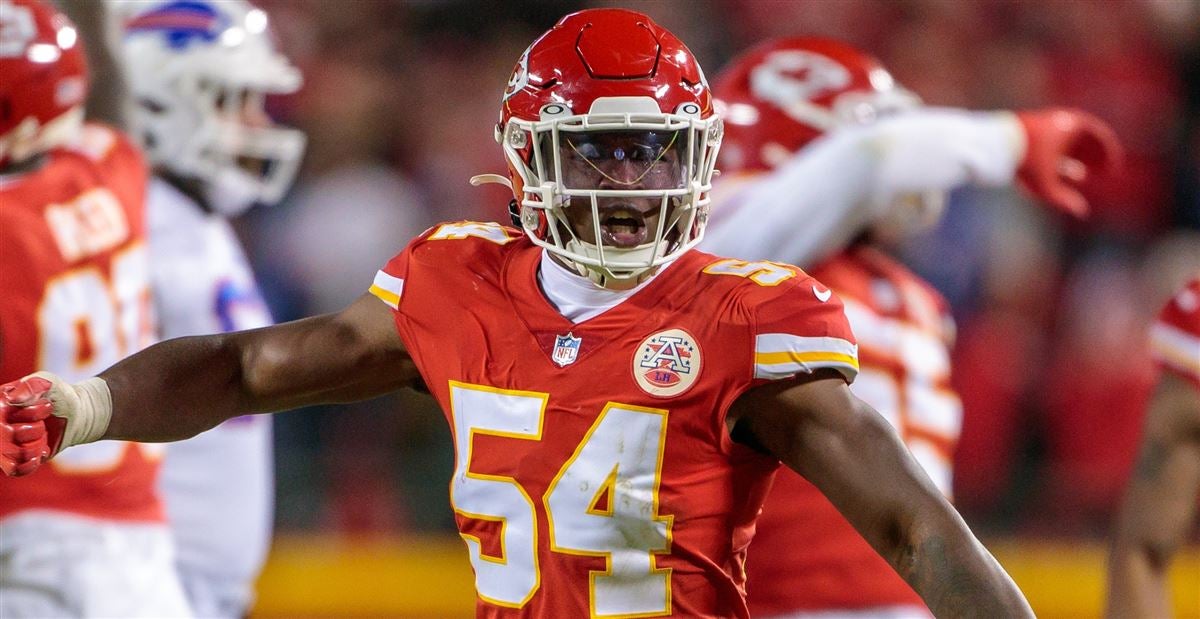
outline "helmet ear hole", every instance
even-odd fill
[[[509,201],[508,208],[508,213],[511,221],[514,226],[519,228],[522,227],[519,204],[515,198]]]
[[[137,101],[140,107],[151,114],[158,115],[165,113],[168,109],[166,105],[150,97],[139,97]]]

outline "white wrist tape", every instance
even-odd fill
[[[60,377],[48,372],[38,372],[32,375],[49,381],[52,386],[46,397],[53,403],[53,414],[66,420],[65,431],[60,450],[75,445],[93,442],[100,439],[108,428],[112,413],[112,398],[107,383],[99,377],[94,377],[73,385],[68,383]]]

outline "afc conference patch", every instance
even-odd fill
[[[682,329],[670,329],[650,336],[641,343],[634,354],[632,370],[637,384],[648,394],[658,397],[671,397],[684,393],[693,385],[701,370],[701,356],[699,348],[692,336]]]
[[[581,343],[581,338],[573,336],[573,333],[569,332],[568,334],[556,336],[555,344],[551,355],[552,361],[561,367],[564,367],[576,361]]]

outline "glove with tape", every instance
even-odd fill
[[[112,411],[111,396],[104,379],[94,378],[73,385],[51,373],[40,372],[0,386],[0,472],[9,476],[20,476],[32,473],[44,462],[69,446],[91,442],[99,439],[107,429]]]

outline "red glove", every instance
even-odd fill
[[[1103,170],[1116,168],[1123,156],[1123,149],[1115,133],[1109,125],[1090,113],[1068,108],[1050,108],[1042,110],[1018,112],[1017,117],[1025,131],[1027,139],[1027,150],[1016,175],[1022,186],[1034,196],[1059,209],[1081,218],[1087,216],[1089,209],[1087,201],[1078,189],[1087,178]]]
[[[9,476],[23,476],[33,472],[56,452],[62,440],[66,424],[64,420],[52,414],[53,405],[46,396],[51,387],[50,381],[37,377],[30,377],[0,386],[0,472]]]

